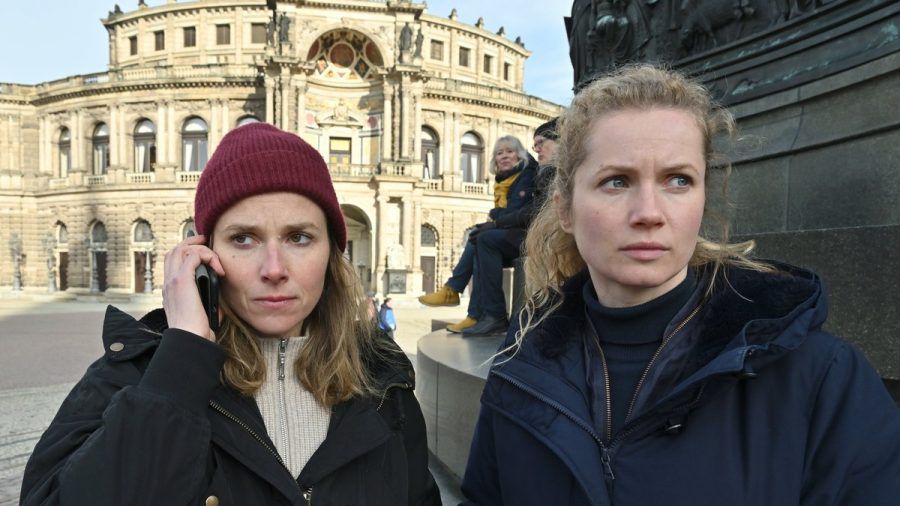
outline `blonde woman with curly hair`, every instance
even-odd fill
[[[185,239],[166,255],[162,308],[138,321],[112,307],[107,313],[103,335],[104,354],[75,386],[29,460],[23,482],[21,504],[146,505],[290,505],[305,504],[440,505],[440,495],[428,469],[424,420],[413,392],[413,370],[405,354],[376,328],[354,269],[344,257],[346,228],[326,164],[320,155],[298,136],[260,122],[231,130],[224,138],[202,173],[195,196],[195,223],[201,235]],[[195,270],[205,263],[221,277],[220,331],[204,310],[195,281]]]
[[[824,290],[816,274],[788,265],[749,258],[750,244],[728,244],[726,228],[717,239],[701,237],[711,171],[727,171],[728,165],[713,151],[713,140],[734,135],[734,119],[715,104],[702,86],[673,71],[646,65],[626,67],[585,87],[560,119],[553,197],[533,221],[526,240],[527,303],[491,367],[462,488],[471,505],[878,505],[896,504],[900,493],[900,414],[874,370],[856,348],[822,330],[827,313]]]

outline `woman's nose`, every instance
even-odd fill
[[[263,261],[261,268],[261,273],[264,278],[275,281],[283,279],[287,273],[286,267],[280,246],[275,244],[266,245]]]
[[[655,188],[648,186],[642,186],[637,189],[632,200],[632,208],[630,221],[632,225],[654,226],[658,225],[664,221],[664,216],[660,207],[659,196]]]

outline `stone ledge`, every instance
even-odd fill
[[[490,360],[504,339],[500,336],[463,338],[459,335],[440,330],[423,336],[418,342],[416,394],[418,398],[426,421],[428,446],[436,458],[458,479],[464,473],[472,437],[480,408],[481,395],[489,369]]]

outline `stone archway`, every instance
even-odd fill
[[[364,211],[354,205],[342,204],[341,207],[347,227],[347,247],[345,254],[351,263],[355,267],[363,285],[367,291],[375,289],[374,269],[373,260],[374,239],[371,221]]]

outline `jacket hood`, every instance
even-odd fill
[[[827,317],[827,301],[819,276],[809,271],[774,261],[765,261],[777,270],[771,273],[728,267],[718,274],[709,295],[705,294],[711,282],[711,269],[701,269],[697,274],[699,278],[698,287],[688,302],[672,321],[677,324],[699,305],[703,306],[692,324],[694,332],[702,331],[703,337],[696,345],[703,356],[710,358],[726,350],[742,346],[795,349],[809,331],[820,327]],[[562,305],[526,338],[547,358],[558,356],[571,346],[578,336],[573,333],[586,325],[582,298],[582,287],[591,279],[585,270],[570,278],[561,289]]]

